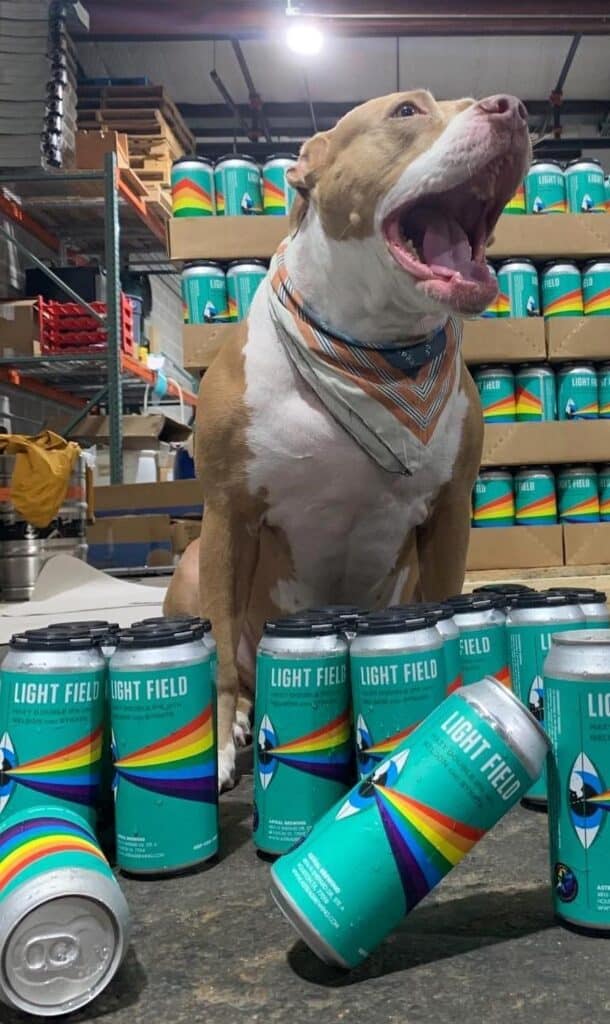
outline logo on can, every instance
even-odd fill
[[[559,516],[561,522],[574,523],[597,522],[600,517],[597,475],[593,467],[587,466],[563,468],[558,474],[557,481]]]
[[[478,390],[485,422],[514,422],[516,417],[515,388],[514,373],[507,367],[499,366],[497,367],[481,367],[473,371],[473,377]]]
[[[588,316],[610,316],[610,261],[596,261],[586,265],[583,272],[583,285],[584,313]]]
[[[524,467],[514,476],[515,502],[515,516],[516,524],[530,526],[555,524],[557,520],[557,506],[554,473],[549,469]]]
[[[526,206],[528,214],[559,213],[565,213],[567,208],[566,195],[566,188],[563,170],[557,161],[535,161],[531,166],[525,182],[526,200]]]
[[[220,159],[215,166],[216,210],[217,215],[235,216],[240,215],[255,215],[263,212],[260,170],[258,164],[249,156],[234,154]]]
[[[185,322],[195,324],[226,322],[228,314],[227,307],[227,291],[224,271],[220,265],[212,261],[199,261],[186,265],[182,273],[181,282],[183,305],[185,312]]]
[[[472,525],[476,527],[496,527],[513,526],[515,522],[515,512],[512,474],[505,470],[493,470],[481,470],[474,486],[472,499],[473,509]]]
[[[525,421],[548,421],[557,419],[557,404],[555,374],[553,370],[547,366],[523,365],[517,372],[515,376],[516,398],[516,418],[518,422]]]
[[[576,365],[563,366],[558,372],[557,379],[558,414],[560,420],[589,419],[597,419],[599,412],[598,387],[597,373],[593,364],[580,364]]]
[[[539,287],[538,276],[535,266],[530,260],[522,259],[511,259],[502,263],[497,272],[497,276],[499,291],[497,302],[497,316],[502,317],[524,318],[539,315]]]
[[[545,318],[575,316],[582,316],[584,311],[581,274],[575,263],[561,262],[549,264],[544,268],[541,281],[542,306]]]

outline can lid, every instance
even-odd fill
[[[172,162],[172,167],[185,163],[200,163],[209,167],[213,166],[212,161],[196,154],[185,154]]]
[[[269,636],[290,637],[310,637],[332,635],[336,634],[337,630],[336,623],[324,616],[318,617],[305,614],[290,616],[274,620],[267,620],[264,625],[264,634]]]
[[[511,600],[511,608],[516,609],[523,608],[554,607],[568,605],[574,600],[567,591],[554,591],[548,590],[544,591],[514,595]]]
[[[355,623],[362,615],[366,614],[364,610],[355,605],[339,604],[316,607],[307,610],[306,614],[316,617],[330,617],[339,625],[347,623]]]
[[[204,629],[200,626],[169,626],[132,627],[128,630],[121,631],[118,635],[118,647],[126,649],[146,649],[187,644],[193,641],[202,639]]]
[[[452,608],[454,614],[466,613],[472,611],[485,611],[504,607],[504,599],[501,594],[492,592],[484,595],[480,594],[467,594],[457,595],[447,599],[445,603]]]
[[[580,273],[580,270],[578,266],[574,261],[567,259],[555,259],[545,262],[542,266],[542,272],[546,273],[552,269],[556,269],[560,267],[567,267]]]
[[[168,617],[159,616],[155,617],[149,617],[132,624],[131,629],[151,628],[164,627],[170,626],[177,629],[195,627],[201,627],[204,633],[210,632],[212,627],[209,619],[204,619],[194,616],[170,616]]]
[[[188,269],[203,267],[210,267],[222,271],[222,267],[219,261],[206,259],[204,260],[196,260],[185,262],[183,265],[183,272]]]
[[[114,638],[120,629],[119,623],[111,623],[98,620],[89,622],[85,620],[71,622],[50,624],[46,629],[58,636],[88,634],[95,643],[103,643],[104,640]]]
[[[575,370],[586,370],[591,372],[595,372],[595,366],[593,362],[589,361],[572,360],[564,363],[562,365],[557,372],[560,376],[568,372],[572,372]]]
[[[515,263],[526,264],[531,267],[535,269],[535,266],[532,260],[526,257],[516,256],[511,256],[501,261],[499,265],[499,271],[508,265]]]
[[[239,258],[229,262],[227,268],[229,270],[236,267],[246,265],[252,265],[259,266],[266,271],[268,267],[267,263],[263,260],[258,258]]]
[[[601,164],[600,160],[595,158],[589,157],[585,158],[581,157],[570,160],[566,165],[566,169],[567,168],[580,164],[585,164],[583,165],[591,164],[598,165],[601,169]]]
[[[523,584],[515,583],[498,583],[496,584],[487,584],[476,587],[472,592],[473,594],[513,595],[528,593],[535,593],[533,588]]]
[[[13,635],[10,641],[10,649],[15,650],[22,650],[37,651],[52,650],[69,652],[73,651],[90,650],[94,645],[96,641],[90,632],[80,631],[62,633],[47,629],[36,629]]]
[[[542,158],[543,159],[532,161],[529,170],[530,172],[536,167],[543,165],[551,165],[555,166],[561,170],[562,168],[561,164],[558,160],[550,159],[551,158],[546,159]]]
[[[590,271],[594,268],[599,268],[606,272],[610,269],[610,260],[596,258],[598,259],[592,259],[583,264],[582,273],[584,274]]]
[[[409,605],[395,605],[391,606],[386,610],[394,614],[405,613],[409,615],[424,615],[432,617],[435,622],[448,619],[453,616],[453,609],[448,605],[441,602],[420,602]]]
[[[230,153],[220,156],[216,161],[216,167],[226,161],[232,160],[245,161],[258,167],[258,161],[253,157],[247,154],[237,153]]]
[[[560,593],[565,595],[573,600],[576,599],[579,604],[596,603],[607,603],[607,596],[604,592],[593,588],[577,587],[566,587],[564,588],[549,588],[549,592],[554,593]]]
[[[607,647],[610,643],[610,628],[598,629],[588,629],[585,625],[582,629],[565,631],[553,635],[553,646],[574,646],[603,645]],[[587,674],[585,670],[582,677],[582,681],[586,680]]]
[[[280,159],[288,159],[292,160],[296,162],[298,159],[298,154],[286,152],[280,152],[269,155],[265,162],[265,165],[273,160]]]
[[[412,613],[407,610],[403,611],[393,611],[389,610],[385,613],[377,613],[361,617],[358,621],[356,627],[359,635],[378,635],[402,633],[422,630],[434,626],[437,620],[431,615]]]

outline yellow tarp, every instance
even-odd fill
[[[68,491],[70,477],[80,450],[77,444],[66,440],[51,431],[44,431],[35,436],[21,435],[0,435],[0,453],[17,456],[11,482],[11,500],[17,512],[29,523],[37,527],[45,527],[56,517]]]

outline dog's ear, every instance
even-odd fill
[[[327,158],[329,145],[328,132],[316,134],[302,145],[297,163],[287,170],[286,176],[289,183],[304,199],[316,183]]]

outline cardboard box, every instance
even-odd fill
[[[546,321],[546,331],[548,358],[551,362],[579,359],[610,360],[610,317],[567,317],[565,318],[552,318]]]
[[[565,565],[604,565],[610,563],[610,523],[589,523],[585,524],[563,524]]]
[[[135,451],[142,449],[159,449],[161,443],[180,442],[187,440],[191,434],[191,428],[163,414],[157,413],[148,413],[141,415],[126,415],[122,417],[123,439],[123,449]],[[110,437],[108,416],[88,415],[71,433],[71,439],[86,445],[100,444],[107,447]],[[61,435],[71,417],[55,417],[45,425]]]
[[[87,527],[88,557],[89,564],[101,569],[125,567],[140,567],[158,565],[171,565],[173,561],[171,524],[169,515],[133,515],[105,518]]]
[[[149,484],[129,484],[102,486],[94,489],[95,514],[98,519],[117,515],[165,513],[175,518],[202,518],[202,485],[196,480],[186,480]]]
[[[222,217],[171,218],[168,223],[168,251],[171,259],[205,259],[228,260],[247,257],[269,259],[288,232],[288,218],[273,216],[244,216]]]
[[[464,322],[463,349],[464,358],[468,364],[495,363],[519,363],[545,360],[546,352],[544,320],[540,317],[508,319],[510,318],[468,320]]]
[[[610,217],[600,214],[545,215],[509,215],[501,217],[495,232],[495,240],[488,250],[490,259],[524,256],[537,260],[561,257],[583,258],[607,255],[610,248]]]
[[[171,528],[172,534],[172,548],[175,555],[181,555],[191,542],[199,538],[201,530],[201,519],[184,519],[172,522]]]
[[[467,561],[467,570],[544,568],[563,565],[563,543],[562,526],[477,528],[471,530]]]
[[[485,425],[482,461],[483,466],[507,466],[557,464],[573,462],[607,462],[610,454],[610,420],[591,420],[591,421],[490,424]]]
[[[0,353],[2,357],[17,356],[40,356],[40,340],[39,321],[37,303],[35,299],[15,300],[0,301]]]
[[[103,169],[105,156],[109,152],[114,152],[117,157],[117,164],[120,169],[129,168],[129,148],[127,135],[114,131],[76,131],[76,169]]]
[[[207,368],[222,348],[241,336],[245,325],[238,323],[230,324],[188,324],[183,327],[183,354],[184,368],[194,373]]]

